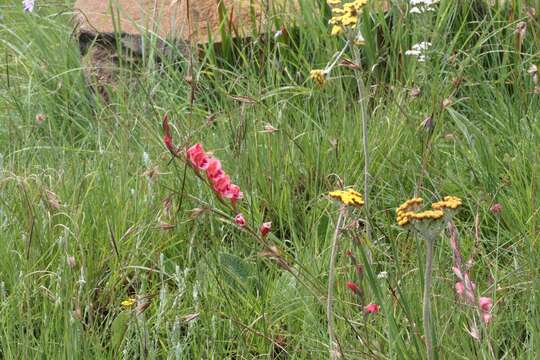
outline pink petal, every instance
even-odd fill
[[[380,311],[380,307],[379,305],[374,303],[371,303],[364,307],[364,311],[369,314],[374,314],[379,312]]]

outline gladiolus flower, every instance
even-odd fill
[[[491,310],[493,302],[491,298],[485,297],[480,297],[479,302],[479,307],[482,313],[482,315],[483,319],[486,324],[491,320]]]
[[[239,226],[240,227],[244,227],[246,225],[246,221],[244,217],[241,213],[239,213],[235,216],[234,220],[235,224]]]
[[[206,170],[208,167],[210,159],[203,149],[201,144],[195,144],[187,150],[187,157],[189,161],[194,168],[198,170]]]
[[[380,311],[380,307],[379,305],[374,303],[370,303],[364,307],[364,312],[367,314],[375,314],[379,312]]]
[[[347,288],[351,290],[352,292],[356,294],[360,294],[361,292],[361,291],[358,285],[352,281],[348,280],[346,284]]]
[[[208,177],[211,181],[220,177],[225,174],[224,173],[222,169],[220,161],[218,159],[212,158],[208,160],[208,167],[207,165],[206,173]]]
[[[228,176],[224,174],[222,176],[218,178],[213,181],[213,188],[220,196],[224,196],[225,192],[229,189],[229,187],[231,184],[229,176]]]
[[[208,155],[204,151],[201,144],[197,143],[188,149],[186,154],[189,161],[194,168],[198,170],[207,170],[209,163],[209,159]]]
[[[243,193],[240,190],[239,186],[234,184],[230,184],[228,188],[223,194],[224,197],[230,199],[233,205],[234,206],[239,199],[240,201],[243,197]]]
[[[271,227],[272,223],[270,222],[264,222],[260,227],[259,229],[260,233],[263,238],[267,236],[267,234],[271,231]]]

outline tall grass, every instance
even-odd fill
[[[454,293],[451,250],[444,236],[435,241],[431,308],[435,356],[440,359],[500,358],[533,360],[540,350],[539,243],[540,98],[528,69],[539,62],[540,2],[515,0],[491,7],[482,1],[440,1],[436,12],[414,16],[407,13],[407,2],[393,2],[387,14],[371,8],[361,24],[367,44],[361,49],[362,71],[337,66],[322,89],[307,80],[311,69],[322,68],[344,43],[330,36],[323,2],[305,2],[298,24],[285,39],[273,40],[272,34],[220,53],[208,47],[191,69],[188,59],[165,60],[161,67],[144,65],[127,68],[106,103],[85,85],[77,44],[72,34],[70,2],[39,3],[34,13],[24,14],[18,0],[0,4],[0,357],[8,359],[57,358],[135,358],[230,359],[273,358],[316,359],[329,357],[325,304],[328,265],[338,209],[323,195],[342,185],[363,188],[362,116],[355,77],[362,75],[369,93],[370,211],[374,241],[364,240],[361,227],[342,233],[337,259],[334,301],[335,333],[345,359],[416,359],[425,357],[421,305],[425,251],[422,240],[395,225],[395,207],[415,193],[431,201],[451,193],[462,198],[464,205],[455,220],[465,258],[477,252],[471,272],[480,295],[494,298],[493,318],[478,341],[466,332],[476,309],[461,303]],[[193,208],[221,207],[210,190],[180,160],[173,161],[161,141],[161,119],[168,113],[178,146],[201,142],[216,155],[245,195],[241,208],[250,225],[256,228],[264,221],[273,221],[272,239],[297,271],[313,282],[308,287],[269,259],[259,256],[261,248],[248,234],[209,212],[193,217]],[[379,303],[385,311],[365,316],[344,284],[356,275],[344,252],[351,248],[365,268],[366,301]],[[403,55],[416,42],[432,41],[428,62]],[[515,31],[522,20],[528,24],[521,46]],[[125,309],[120,303],[128,298],[137,298],[138,309]],[[489,211],[494,203],[503,205],[499,215]],[[409,95],[414,85],[422,91],[416,98]],[[421,124],[430,115],[434,123],[427,128]],[[155,166],[157,174],[150,178],[145,172]],[[348,219],[364,218],[356,209]],[[45,121],[36,123],[36,114],[45,114]],[[354,238],[361,238],[362,247],[353,247]],[[263,132],[268,123],[278,131]]]

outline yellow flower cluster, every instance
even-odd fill
[[[355,206],[360,207],[364,205],[364,201],[361,195],[356,191],[350,188],[345,190],[338,190],[330,192],[329,196],[335,199],[348,206]]]
[[[432,208],[436,210],[451,209],[456,209],[460,206],[462,205],[462,201],[460,198],[453,196],[447,196],[443,198],[443,201],[436,202],[432,204]]]
[[[136,302],[137,301],[133,298],[128,298],[120,303],[125,308],[129,308],[133,306]]]
[[[423,203],[423,199],[419,197],[417,197],[408,200],[400,206],[397,210],[398,214],[401,212],[406,212],[414,206],[419,206]]]
[[[350,1],[344,4],[343,4],[341,0],[327,0],[328,4],[332,7],[332,17],[329,22],[332,27],[331,35],[338,35],[342,33],[347,28],[354,29],[358,21],[358,17],[361,13],[364,6],[367,4],[368,0],[358,0]]]
[[[408,200],[397,209],[397,223],[401,226],[406,226],[413,220],[421,221],[430,219],[433,220],[438,220],[444,216],[443,208],[448,208],[455,209],[461,205],[461,201],[458,197],[448,196],[443,199],[445,200],[433,204],[432,207],[435,210],[430,210],[419,212],[414,211],[413,207],[419,206],[423,203],[423,199],[419,198],[415,198]]]
[[[326,80],[326,74],[327,74],[325,70],[317,69],[315,70],[311,70],[310,75],[310,77],[317,85],[322,86],[325,84]]]

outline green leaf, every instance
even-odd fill
[[[111,326],[111,343],[114,350],[118,351],[121,345],[127,331],[131,314],[129,311],[122,311],[114,320]]]

